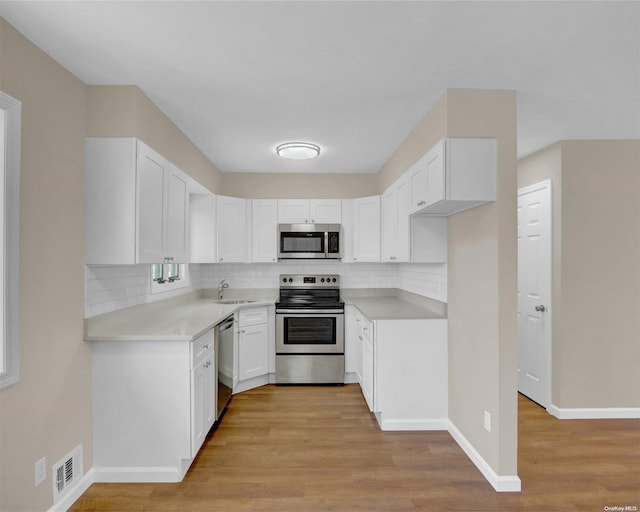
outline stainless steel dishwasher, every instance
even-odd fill
[[[233,367],[234,355],[234,316],[230,315],[221,322],[215,327],[216,352],[216,359],[218,375],[217,404],[216,420],[219,419],[229,401],[232,394],[234,379]]]

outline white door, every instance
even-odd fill
[[[520,392],[546,408],[550,405],[551,383],[551,188],[550,180],[518,190],[518,337],[519,347],[518,370],[518,388]]]

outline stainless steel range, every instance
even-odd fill
[[[280,293],[279,300],[276,304],[276,384],[344,384],[344,303],[340,298],[340,275],[293,275],[280,275]]]

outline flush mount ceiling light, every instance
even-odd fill
[[[320,147],[314,144],[303,142],[287,142],[276,147],[276,152],[281,158],[295,159],[297,160],[314,158],[318,156],[320,152]]]

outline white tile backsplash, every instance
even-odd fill
[[[279,288],[279,274],[340,274],[343,288],[397,288],[413,293],[447,302],[447,264],[420,264],[348,263],[300,260],[290,262],[245,264],[241,263],[215,264],[189,264],[190,286],[160,294],[150,294],[150,265],[110,266],[86,266],[85,277],[85,316],[89,317],[135,305],[167,298],[202,288],[216,288],[220,279],[226,279],[232,289],[255,288]]]
[[[111,312],[123,308],[176,296],[194,290],[189,281],[185,287],[163,293],[151,294],[150,264],[143,265],[119,265],[115,266],[85,265],[85,317]]]

